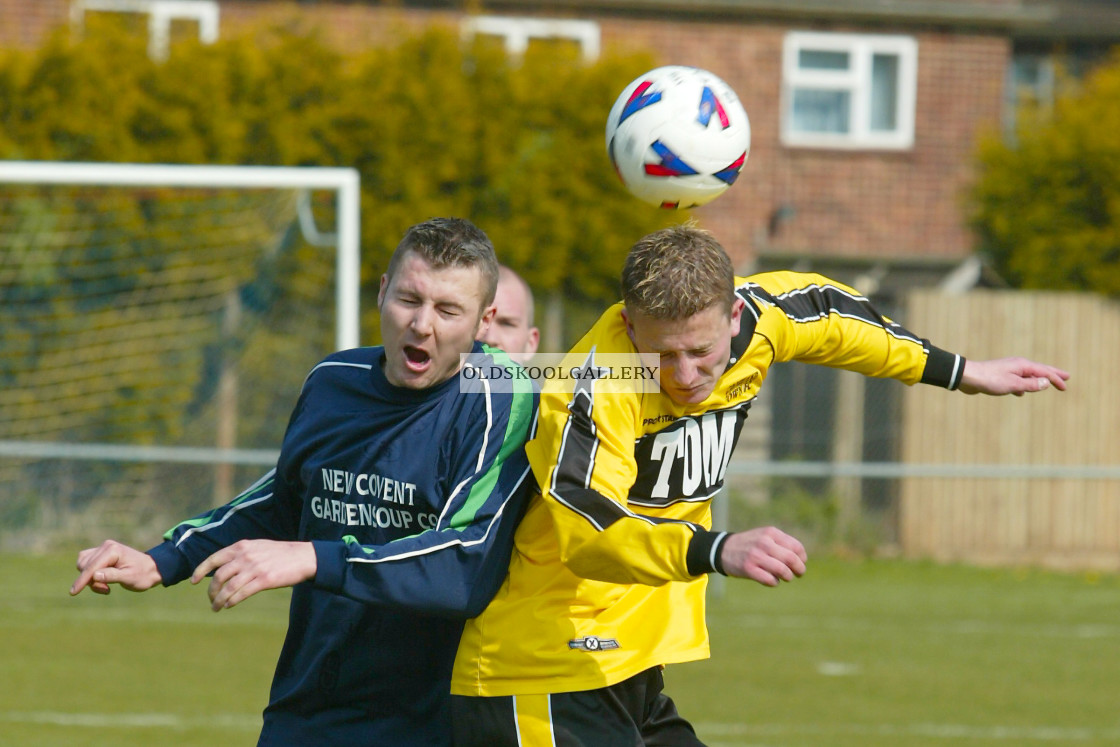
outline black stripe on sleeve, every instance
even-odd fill
[[[568,405],[569,416],[565,425],[557,461],[552,473],[549,494],[559,502],[582,516],[598,530],[602,531],[623,517],[635,518],[651,524],[672,523],[685,524],[697,531],[703,531],[698,525],[685,521],[637,514],[590,487],[598,447],[597,428],[592,415],[594,405],[593,390],[594,376],[582,376],[577,383],[573,396]],[[594,369],[594,349],[583,366],[588,370]]]
[[[832,314],[865,322],[882,328],[894,337],[921,343],[919,338],[898,324],[888,320],[879,313],[866,298],[851,293],[835,286],[813,284],[803,288],[787,292],[776,297],[779,305],[792,320],[800,322],[809,322],[824,318]]]
[[[745,304],[741,317],[739,332],[731,342],[731,358],[730,363],[734,364],[745,353],[751,342],[757,323],[761,316],[761,311],[751,294],[762,290],[758,286],[752,283],[747,283],[736,288],[735,292],[738,299],[743,300]]]
[[[564,430],[556,465],[552,474],[550,493],[560,502],[583,516],[600,532],[627,514],[624,508],[590,488],[598,446],[597,427],[593,418],[594,398],[594,376],[579,379],[568,406],[569,414]],[[582,366],[588,370],[594,370],[594,348]]]
[[[631,514],[620,505],[602,495],[593,489],[569,486],[557,486],[552,492],[553,496],[559,501],[587,519],[598,531],[602,531],[617,521]]]
[[[551,493],[561,502],[582,515],[594,526],[601,531],[624,515],[623,509],[612,501],[605,499],[589,486],[598,444],[595,425],[591,417],[591,397],[577,394],[569,405],[569,415],[562,439],[561,448],[552,476]]]

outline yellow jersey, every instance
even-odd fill
[[[484,612],[466,623],[454,667],[451,692],[458,695],[499,696],[579,691],[613,685],[653,666],[706,658],[710,652],[704,614],[707,574],[718,569],[718,551],[727,533],[711,531],[710,501],[723,485],[725,471],[751,404],[773,363],[794,360],[848,369],[868,375],[957,388],[964,359],[935,347],[882,316],[855,290],[818,275],[776,271],[736,280],[736,295],[746,303],[739,333],[732,341],[730,362],[711,395],[701,404],[679,405],[662,393],[602,391],[593,378],[569,391],[543,389],[536,431],[525,448],[542,493],[533,498],[518,529],[508,577]],[[604,354],[636,354],[618,304],[609,308],[569,355],[590,370]]]

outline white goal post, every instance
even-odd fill
[[[360,212],[359,173],[353,168],[187,165],[9,161],[0,161],[0,184],[45,184],[103,186],[271,189],[281,188],[334,191],[337,197],[337,313],[336,345],[339,350],[359,346],[360,238]]]
[[[0,161],[0,374],[0,547],[89,535],[146,536],[169,521],[230,498],[272,464],[304,375],[328,350],[360,346],[360,200],[358,171],[344,168]]]

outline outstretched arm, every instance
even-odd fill
[[[959,390],[967,394],[1010,395],[1021,396],[1025,393],[1045,390],[1052,385],[1063,392],[1066,388],[1066,382],[1070,377],[1070,373],[1052,366],[1039,363],[1020,357],[1011,357],[984,361],[966,360]]]
[[[150,555],[113,540],[106,540],[99,547],[85,549],[79,553],[77,565],[80,574],[70,589],[70,595],[76,595],[88,586],[93,592],[100,594],[110,594],[110,584],[117,584],[131,591],[145,591],[163,581],[154,559]]]
[[[769,338],[775,346],[775,360],[796,360],[846,369],[872,376],[894,378],[909,384],[923,383],[972,394],[1006,395],[1040,391],[1052,386],[1063,391],[1070,374],[1056,367],[1016,357],[976,362],[938,348],[880,314],[858,291],[819,275],[785,272],[776,272],[753,276],[757,282],[741,286],[758,303],[768,304],[783,313],[769,315],[770,325],[785,322],[781,334],[771,334]]]
[[[145,591],[158,584],[171,585],[191,575],[191,570],[202,561],[217,555],[217,550],[237,542],[241,538],[274,536],[272,517],[281,513],[271,502],[277,490],[273,485],[274,470],[230,503],[179,525],[167,533],[165,542],[144,552],[113,540],[107,540],[98,546],[80,551],[76,565],[80,574],[70,588],[70,595],[76,595],[88,586],[95,594],[110,594],[110,584],[116,584],[131,591]],[[220,556],[221,562],[207,566],[207,572],[238,557],[241,553],[231,551]],[[246,577],[241,573],[238,581],[221,601],[225,606],[229,595],[246,583]],[[223,583],[211,590],[212,598],[220,591]],[[257,588],[247,594],[242,594],[236,602],[261,589]],[[254,546],[253,542],[242,542],[238,544]],[[229,569],[224,579],[234,574]],[[315,576],[313,566],[309,576]],[[255,573],[248,578],[257,579]]]

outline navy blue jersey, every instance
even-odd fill
[[[481,612],[507,574],[514,529],[533,484],[523,446],[535,422],[537,398],[533,385],[514,378],[497,387],[488,378],[459,374],[432,389],[414,390],[392,386],[382,372],[383,349],[375,346],[332,354],[310,372],[291,417],[276,468],[228,504],[174,527],[151,553],[167,586],[185,579],[208,555],[243,538],[312,541],[318,561],[316,579],[293,588],[288,632],[274,678],[260,745],[450,745],[449,688],[451,668],[464,620]],[[476,344],[472,359],[482,365],[514,366],[504,354]]]

